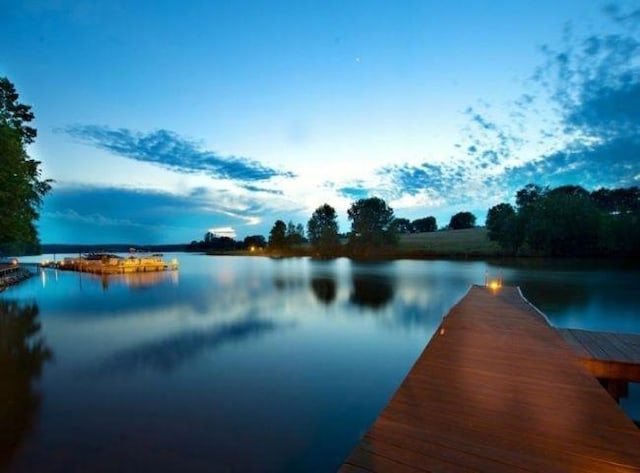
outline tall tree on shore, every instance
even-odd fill
[[[352,222],[352,229],[349,241],[349,246],[354,255],[359,256],[370,256],[372,251],[389,244],[395,244],[398,240],[392,224],[394,220],[394,214],[393,210],[382,198],[374,197],[365,199],[361,199],[352,204],[348,211],[348,217]]]
[[[338,230],[337,215],[335,209],[329,205],[325,203],[314,211],[307,225],[307,232],[310,243],[316,252],[323,257],[334,256],[337,252],[340,245],[338,234]]]
[[[39,241],[35,223],[39,216],[39,210],[43,198],[51,188],[51,180],[41,178],[40,162],[29,157],[26,147],[33,142],[37,134],[36,129],[28,124],[35,118],[30,106],[18,102],[19,96],[14,86],[6,77],[0,77],[0,183],[0,251],[17,254],[32,249],[37,249]]]
[[[437,229],[437,222],[435,216],[427,216],[429,217],[413,220],[411,223],[414,229],[414,231],[422,233],[423,232],[435,232]]]
[[[281,220],[277,220],[272,228],[270,232],[269,237],[268,243],[269,249],[276,250],[281,250],[286,248],[287,244],[286,235],[287,225]]]
[[[450,229],[455,230],[473,228],[476,222],[476,217],[471,213],[467,211],[459,212],[451,217],[449,225]]]

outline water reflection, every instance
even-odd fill
[[[311,278],[310,285],[313,293],[316,297],[318,301],[326,305],[329,305],[335,301],[337,296],[337,283],[333,260],[327,261],[313,261],[311,268]]]
[[[89,274],[88,277],[99,277],[104,291],[108,290],[110,286],[119,285],[127,286],[131,290],[143,290],[162,283],[168,282],[174,285],[178,285],[178,271],[158,271],[156,272],[142,272],[107,275],[97,275]]]
[[[352,289],[350,297],[350,301],[359,306],[378,310],[383,308],[393,299],[394,293],[393,275],[390,275],[388,271],[375,271],[376,267],[372,266],[370,272],[359,271],[357,266],[352,274]]]
[[[29,434],[40,405],[40,395],[33,385],[33,381],[39,378],[44,363],[53,356],[40,334],[41,327],[38,318],[39,310],[37,304],[21,304],[15,301],[0,301],[0,470],[9,464],[19,446]]]
[[[335,300],[337,292],[337,287],[335,278],[324,276],[321,276],[312,278],[311,283],[311,287],[314,294],[320,302],[327,305],[331,304]]]
[[[277,324],[271,321],[251,318],[206,329],[194,330],[169,336],[159,340],[145,343],[118,353],[107,360],[97,368],[86,373],[91,376],[96,376],[121,373],[128,373],[140,370],[147,370],[159,372],[170,372],[206,351],[211,351],[226,343],[242,341],[276,330],[285,326],[284,324]]]

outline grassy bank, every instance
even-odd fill
[[[502,252],[497,244],[488,240],[486,228],[472,228],[474,229],[442,231],[427,233],[405,234],[399,235],[399,241],[397,246],[389,247],[369,255],[370,259],[424,259],[447,258],[451,259],[488,258],[503,256]],[[268,250],[262,250],[253,252],[245,251],[208,252],[213,255],[243,255],[281,257],[294,256],[313,256],[313,251],[309,245],[305,244],[290,250],[274,252]]]
[[[406,234],[401,235],[398,247],[396,249],[397,253],[406,257],[441,258],[468,258],[495,257],[503,254],[499,246],[494,242],[488,241],[486,228],[474,228],[472,229],[441,231],[428,233]]]

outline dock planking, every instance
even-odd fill
[[[577,329],[558,329],[559,332],[572,347],[576,355],[584,366],[597,378],[636,382],[640,382],[640,334],[627,334],[581,330]]]
[[[483,471],[490,472],[531,471],[640,472],[640,431],[577,358],[571,346],[521,294],[517,288],[503,287],[496,292],[474,285],[462,300],[452,308],[388,404],[340,468],[340,473],[371,472]]]

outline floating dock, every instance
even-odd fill
[[[68,270],[107,275],[110,274],[120,274],[140,272],[151,272],[173,270],[178,270],[178,260],[174,259],[168,262],[163,259],[161,254],[155,254],[147,256],[133,255],[125,257],[112,254],[92,254],[76,258],[66,258],[59,262],[49,264],[49,266],[53,265],[56,269]]]
[[[501,472],[524,471],[557,472],[640,472],[640,431],[582,362],[559,331],[553,328],[539,311],[525,299],[517,288],[504,287],[495,289],[473,286],[462,300],[452,308],[386,407],[340,468],[340,473],[416,472]]]

